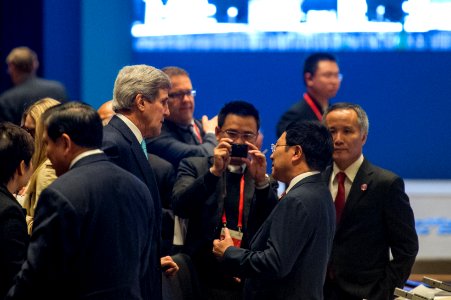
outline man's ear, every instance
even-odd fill
[[[293,153],[292,161],[301,161],[301,160],[303,157],[303,151],[301,146],[299,145],[295,145],[294,147],[293,145],[294,151],[294,155]]]
[[[312,79],[313,75],[309,72],[308,72],[304,74],[304,79],[306,86],[311,86],[312,84]]]
[[[23,176],[27,171],[30,166],[27,167],[27,166],[24,160],[22,160],[17,168],[17,170],[16,171],[19,176]]]
[[[58,139],[58,143],[60,143],[60,147],[61,145],[64,149],[64,152],[65,154],[69,152],[72,148],[73,147],[73,143],[69,135],[65,133],[63,133]]]
[[[366,144],[364,143],[366,143],[368,134],[366,133],[362,135],[362,146]]]
[[[135,102],[136,106],[139,111],[144,111],[145,105],[145,99],[143,95],[141,94],[137,94],[135,97]]]

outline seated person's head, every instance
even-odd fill
[[[97,111],[102,121],[103,126],[106,126],[115,113],[113,109],[113,105],[112,104],[113,100],[109,100],[101,105],[98,109]]]

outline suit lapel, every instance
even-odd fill
[[[121,119],[114,115],[109,124],[118,130],[124,138],[129,142],[130,146],[130,150],[141,172],[142,176],[152,195],[155,200],[156,205],[160,204],[159,198],[159,194],[157,186],[156,179],[155,175],[138,141],[133,133],[130,129]]]
[[[346,203],[342,214],[342,218],[340,223],[343,223],[347,216],[351,216],[353,210],[364,197],[367,193],[367,191],[372,182],[372,176],[373,172],[368,161],[365,158],[355,177],[346,201]]]

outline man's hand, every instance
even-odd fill
[[[220,257],[220,258],[224,256],[224,252],[231,246],[235,245],[234,244],[229,231],[226,227],[224,231],[225,235],[225,236],[223,240],[215,239],[213,242],[213,253],[216,257]]]
[[[246,164],[248,169],[254,180],[257,185],[261,185],[267,180],[265,174],[266,176],[266,168],[267,164],[265,154],[260,151],[258,147],[248,142],[246,142],[249,148],[248,153],[251,159],[243,158],[243,160]]]
[[[204,115],[202,118],[202,124],[203,130],[207,133],[215,133],[215,130],[218,125],[218,117],[216,116],[209,120],[208,117],[209,116]]]
[[[225,170],[226,170],[228,165],[230,162],[231,143],[233,142],[231,139],[227,138],[222,138],[219,142],[219,144],[215,147],[214,152],[214,160],[213,165],[210,169],[210,172],[214,175],[220,177]]]
[[[168,277],[174,276],[178,271],[179,269],[178,265],[174,262],[171,256],[160,257],[161,268],[164,272],[164,274]]]

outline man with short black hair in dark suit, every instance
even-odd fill
[[[73,102],[51,107],[43,114],[44,128],[44,140],[47,145],[47,154],[58,177],[51,185],[42,192],[37,206],[32,237],[25,262],[6,299],[134,299],[138,300],[151,298],[151,293],[157,283],[151,281],[149,269],[157,268],[156,261],[152,256],[152,240],[155,230],[154,208],[150,193],[145,185],[136,177],[110,162],[107,157],[99,148],[102,142],[102,123],[96,111],[87,105]]]
[[[340,72],[337,60],[334,55],[327,53],[313,53],[307,57],[304,63],[303,73],[302,77],[306,87],[306,91],[301,99],[292,105],[280,118],[276,127],[276,135],[279,137],[291,122],[307,120],[316,120],[321,121],[324,110],[329,106],[329,102],[331,98],[335,97],[340,87],[342,76]]]
[[[224,271],[211,252],[211,246],[214,239],[219,238],[221,231],[226,225],[230,229],[235,231],[238,240],[242,241],[242,247],[246,247],[253,235],[277,203],[277,183],[266,175],[266,158],[256,145],[260,121],[259,113],[252,104],[242,101],[233,101],[225,104],[218,114],[218,126],[216,130],[217,146],[212,157],[192,157],[184,159],[180,163],[176,182],[173,191],[173,207],[176,214],[188,220],[186,239],[182,252],[190,255],[197,269],[201,283],[207,299],[237,299],[241,298],[243,286]],[[246,147],[241,157],[236,155],[233,150],[234,146]]]
[[[0,232],[0,299],[3,299],[6,294],[13,283],[13,279],[20,269],[23,262],[26,257],[26,253],[29,240],[25,218],[25,214],[23,208],[15,198],[13,194],[15,194],[26,185],[33,171],[31,160],[34,149],[34,144],[33,139],[30,134],[16,125],[8,122],[0,122]]]
[[[235,247],[227,230],[224,240],[215,240],[213,250],[215,255],[222,258],[224,266],[237,276],[245,277],[245,299],[323,299],[323,285],[335,228],[335,216],[331,196],[326,184],[321,177],[320,173],[330,161],[333,149],[331,136],[325,127],[318,122],[300,122],[291,124],[272,147],[272,174],[275,179],[285,183],[287,187],[285,194],[250,242],[249,250]]]
[[[154,172],[147,159],[147,151],[145,139],[158,136],[165,118],[169,115],[168,102],[168,92],[171,86],[169,78],[162,71],[151,66],[143,65],[135,65],[122,68],[119,72],[115,81],[113,96],[113,109],[116,113],[105,127],[102,148],[111,161],[133,174],[146,184],[152,196],[155,208],[154,215],[156,230],[152,242],[153,259],[160,256],[162,211],[159,191]],[[161,284],[161,268],[151,269],[151,280],[156,288],[152,293],[153,299],[161,299],[162,295]],[[161,257],[161,266],[167,268],[165,274],[172,274],[177,271],[178,267],[169,256]],[[151,266],[157,266],[155,261]]]
[[[363,156],[362,149],[367,139],[369,124],[367,114],[359,105],[348,103],[337,103],[326,110],[323,121],[331,133],[334,141],[333,165],[323,173],[324,179],[328,181],[331,193],[335,204],[337,216],[337,227],[325,287],[325,299],[375,299],[379,300],[392,299],[395,287],[402,288],[409,275],[418,251],[418,239],[415,229],[414,215],[408,197],[405,193],[403,180],[396,174],[373,165]]]

